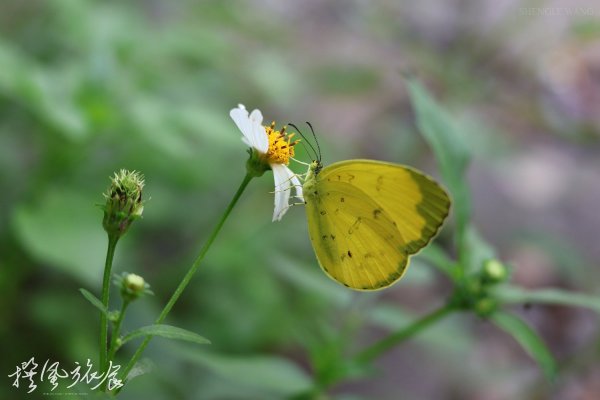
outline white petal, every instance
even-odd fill
[[[259,152],[264,153],[268,152],[268,138],[264,126],[262,125],[263,119],[262,113],[258,109],[254,109],[249,117],[252,130],[251,134],[253,138],[253,145]]]
[[[243,137],[245,143],[252,146],[252,139],[251,141],[252,133],[252,127],[249,119],[248,112],[242,104],[239,104],[237,109],[236,107],[230,111],[230,116],[234,121],[242,133],[244,138]]]
[[[253,110],[249,117],[250,121],[253,123],[255,123],[261,125],[263,120],[263,117],[261,111],[257,109],[256,109],[254,110]]]
[[[242,133],[243,137],[242,139],[244,143],[262,153],[266,153],[268,150],[268,138],[265,129],[262,125],[263,118],[260,110],[254,109],[249,116],[245,106],[239,103],[238,108],[231,109],[230,115]]]
[[[273,217],[273,221],[280,221],[289,207],[289,201],[294,173],[286,166],[282,164],[270,164],[273,172],[275,184],[275,200]]]
[[[296,175],[294,174],[291,179],[291,181],[295,189],[296,197],[296,199],[302,202],[304,202],[302,187],[302,185],[300,181]]]

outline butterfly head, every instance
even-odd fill
[[[314,175],[316,175],[321,171],[323,167],[322,162],[318,159],[312,161],[309,167],[310,172]]]
[[[323,168],[323,165],[321,161],[317,159],[314,159],[309,165],[308,170],[306,176],[306,180],[313,179],[315,179],[318,174],[320,173]]]
[[[318,194],[316,190],[317,181],[316,177],[323,167],[319,160],[313,160],[309,165],[308,171],[304,180],[303,187],[303,192],[306,193],[305,201],[308,201],[307,197],[310,198],[314,195]]]

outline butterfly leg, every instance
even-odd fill
[[[288,204],[284,209],[285,212],[287,212],[287,210],[294,206],[303,205],[303,207],[306,203],[304,200],[303,202],[299,202]],[[298,198],[298,196],[293,196],[296,198]]]
[[[302,165],[308,166],[312,165],[310,163],[306,163],[296,159],[292,157],[289,157],[293,160],[298,163]]]
[[[289,186],[282,189],[272,191],[274,192],[268,192],[273,194],[286,191],[291,190],[292,187],[296,188],[297,191],[299,187],[301,189],[302,189],[302,185],[293,184]],[[284,181],[279,185],[281,185],[285,184],[291,181],[295,177],[299,178],[304,177],[305,174],[294,174],[293,176]],[[295,196],[293,197],[298,197],[296,196]]]

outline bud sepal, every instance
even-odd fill
[[[134,300],[144,295],[153,295],[149,285],[140,275],[125,272],[120,275],[115,275],[114,283],[119,289],[122,297],[124,301],[129,302]]]
[[[145,184],[143,175],[136,171],[130,171],[122,169],[111,178],[111,184],[104,195],[106,202],[103,208],[104,213],[103,226],[109,236],[113,236],[118,238],[125,234],[133,221],[141,217],[143,212],[144,207],[142,199],[142,191]]]

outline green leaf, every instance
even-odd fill
[[[127,381],[130,381],[135,378],[149,373],[155,370],[156,368],[155,364],[148,358],[144,358],[136,363],[127,376]]]
[[[40,68],[30,59],[8,43],[0,38],[0,63],[3,67],[0,73],[0,93],[5,93],[18,102],[22,106],[30,111],[43,122],[68,138],[79,140],[90,132],[82,115],[73,103],[73,90],[78,76],[71,71],[66,72],[54,71],[49,68]]]
[[[535,303],[552,304],[572,306],[576,306],[590,309],[600,314],[600,296],[595,296],[584,294],[571,292],[553,288],[537,290],[527,290],[511,285],[502,285],[491,289],[492,295],[501,302],[506,304],[523,303]]]
[[[496,312],[490,318],[496,325],[511,335],[539,365],[547,379],[552,380],[556,376],[557,366],[554,358],[538,334],[521,319],[514,315],[502,312]]]
[[[407,80],[409,91],[410,99],[416,114],[416,123],[420,132],[430,145],[435,153],[441,172],[449,187],[455,196],[460,197],[467,195],[463,177],[470,160],[470,156],[463,138],[459,132],[460,128],[447,111],[435,101],[419,81],[411,78]]]
[[[298,261],[291,261],[289,256],[286,256],[281,253],[273,253],[271,259],[270,265],[277,266],[277,268],[273,268],[273,273],[278,275],[283,279],[304,290],[312,296],[318,296],[323,298],[330,304],[334,304],[341,307],[347,306],[352,299],[352,294],[345,288],[329,279],[323,279],[323,272],[313,267],[313,265],[307,266]]]
[[[122,341],[123,344],[135,338],[146,336],[158,336],[166,338],[187,341],[199,344],[210,344],[211,342],[207,339],[193,332],[184,329],[168,325],[156,324],[139,328],[131,332],[124,337]]]
[[[453,206],[459,236],[459,245],[462,241],[460,237],[464,236],[470,216],[470,201],[467,184],[464,175],[470,159],[470,155],[464,142],[463,136],[459,132],[460,127],[447,111],[437,104],[420,82],[410,77],[407,81],[410,99],[416,115],[416,123],[420,132],[432,148],[438,161],[440,170],[445,182],[453,197]]]
[[[456,313],[452,318],[445,318],[414,337],[414,340],[423,343],[426,347],[432,353],[454,357],[461,357],[468,352],[472,342],[475,340],[473,333],[467,329],[460,313]],[[392,332],[400,330],[406,327],[419,318],[419,316],[413,313],[399,308],[397,304],[383,303],[377,303],[369,312],[369,320],[373,325],[383,328]],[[447,339],[452,337],[452,341]]]
[[[84,297],[94,306],[97,308],[104,314],[108,317],[108,313],[109,314],[107,309],[99,299],[90,292],[85,289],[81,288],[79,290]]]
[[[89,287],[95,287],[101,282],[103,263],[105,257],[107,242],[106,234],[102,228],[102,212],[99,208],[94,206],[94,202],[102,199],[99,193],[96,198],[85,197],[78,193],[56,187],[57,188],[40,196],[36,204],[22,205],[15,210],[12,222],[15,232],[21,243],[33,257],[84,282]]]
[[[456,122],[444,108],[440,105],[435,100],[418,80],[414,78],[409,78],[407,82],[411,102],[415,110],[416,116],[416,123],[421,133],[433,148],[443,173],[448,177],[448,180],[453,182],[463,175],[469,162],[470,156]]]
[[[255,356],[251,355],[237,356],[229,356],[204,352],[194,352],[179,350],[180,355],[184,358],[202,365],[214,373],[233,382],[262,390],[279,395],[279,398],[286,398],[310,390],[313,385],[309,376],[294,363],[282,357],[270,356]]]
[[[465,247],[464,249],[468,254],[462,258],[462,262],[468,263],[465,266],[468,270],[477,271],[481,269],[485,261],[489,259],[496,258],[496,251],[492,246],[483,239],[475,227],[469,223],[466,228],[465,235]]]

